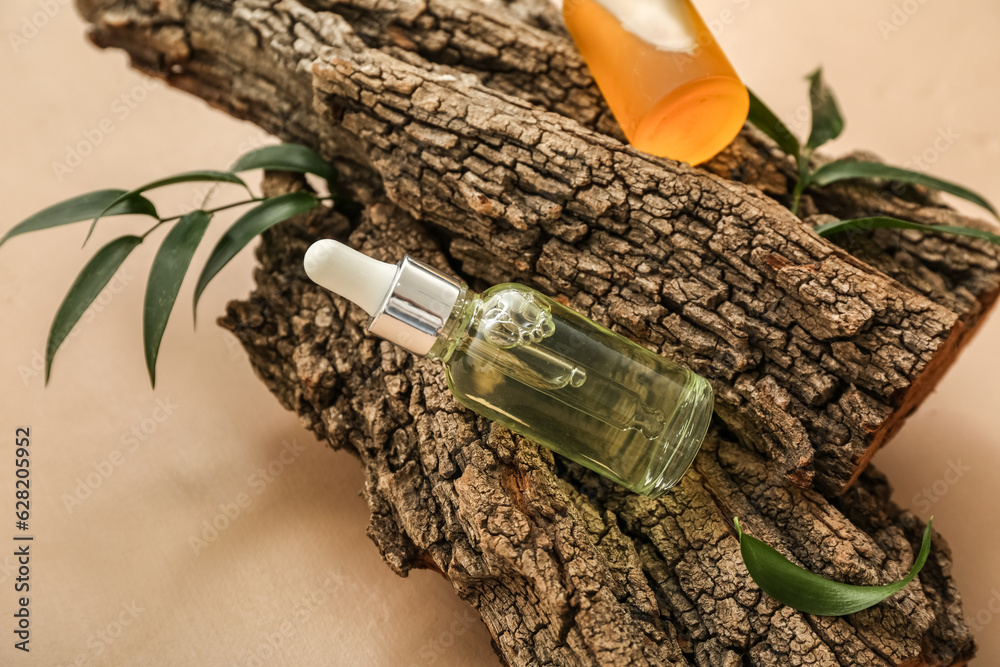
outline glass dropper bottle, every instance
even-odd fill
[[[697,454],[713,412],[713,395],[709,383],[699,375],[604,328],[567,307],[524,285],[505,283],[475,294],[459,281],[408,255],[395,265],[380,262],[332,239],[315,242],[306,253],[304,267],[311,280],[352,301],[371,315],[367,330],[412,352],[444,362],[448,387],[460,404],[639,493],[655,497],[678,482]]]

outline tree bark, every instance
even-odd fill
[[[881,584],[900,578],[912,564],[923,526],[914,515],[892,504],[886,479],[869,468],[846,493],[831,500],[796,485],[719,426],[714,428],[695,464],[682,483],[655,501],[637,496],[461,408],[450,398],[438,363],[410,355],[365,333],[366,314],[306,280],[300,264],[307,245],[317,237],[338,237],[383,259],[410,252],[447,269],[447,257],[435,237],[392,204],[373,196],[356,228],[341,216],[321,214],[268,231],[258,253],[257,287],[249,300],[231,303],[222,324],[239,335],[258,374],[304,425],[333,446],[356,453],[366,474],[364,495],[373,513],[368,531],[388,564],[401,575],[416,567],[441,571],[461,597],[479,609],[504,663],[515,665],[849,665],[962,665],[974,652],[971,634],[963,622],[959,595],[950,577],[950,553],[936,534],[931,558],[916,583],[880,606],[843,619],[809,616],[780,605],[758,590],[743,566],[731,520],[738,515],[747,529],[810,569],[833,579],[859,584]],[[269,181],[270,195],[288,190],[286,178]]]
[[[839,580],[868,584],[888,582],[908,570],[922,529],[916,517],[890,503],[887,482],[865,464],[929,392],[1000,292],[997,251],[983,241],[887,232],[841,239],[842,248],[818,237],[786,208],[795,173],[788,158],[751,127],[704,169],[650,157],[625,145],[584,66],[547,1],[521,0],[489,7],[471,1],[145,1],[78,0],[97,44],[125,48],[136,66],[286,139],[312,145],[334,160],[361,209],[348,217],[319,213],[266,234],[254,296],[231,306],[223,324],[237,332],[266,384],[319,435],[358,454],[368,478],[364,493],[373,511],[369,532],[393,569],[436,568],[482,613],[503,659],[510,664],[889,665],[959,665],[973,653],[941,538],[919,580],[889,602],[846,619],[816,618],[787,609],[760,593],[742,566],[729,519],[738,514],[750,530],[809,568]],[[685,363],[712,381],[719,420],[693,469],[677,489],[656,501],[635,497],[458,407],[447,394],[439,368],[365,335],[361,312],[305,281],[299,265],[309,239],[337,235],[386,260],[408,252],[465,277],[474,286],[515,279],[539,287],[636,341]],[[919,188],[899,191],[868,182],[810,192],[802,206],[811,219],[886,214],[922,221],[974,225]],[[275,176],[267,187],[280,192],[303,184]]]
[[[780,200],[788,194],[789,160],[750,129],[705,170],[647,156],[625,146],[572,44],[557,28],[559,17],[544,3],[521,2],[493,10],[472,2],[352,3],[269,1],[156,3],[157,13],[138,3],[80,0],[96,43],[124,47],[139,67],[283,137],[320,148],[356,177],[381,182],[392,201],[443,236],[454,268],[482,281],[519,280],[564,297],[591,316],[687,364],[713,381],[719,417],[794,482],[841,493],[935,383],[999,292],[997,252],[983,241],[945,239],[886,232],[848,242],[858,258],[817,237],[780,203],[737,181],[747,181]],[[918,193],[904,198],[869,185],[833,188],[806,202],[807,210],[844,216],[903,211],[912,219],[975,225]]]

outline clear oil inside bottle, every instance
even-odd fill
[[[712,389],[704,378],[617,335],[539,293],[519,284],[502,284],[459,302],[452,325],[428,356],[444,359],[449,387],[459,402],[499,423],[641,494],[655,496],[677,483],[694,458],[707,430],[713,407]]]

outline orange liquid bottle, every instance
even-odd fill
[[[563,0],[564,20],[594,78],[630,143],[638,149],[654,155],[697,164],[708,160],[728,145],[738,133],[747,118],[749,107],[748,92],[690,0]]]

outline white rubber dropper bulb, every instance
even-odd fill
[[[340,242],[330,239],[315,241],[308,249],[304,258],[304,268],[309,278],[321,286],[351,301],[366,311],[369,315],[373,315],[382,303],[392,286],[397,269],[396,265],[382,262],[361,253]]]

